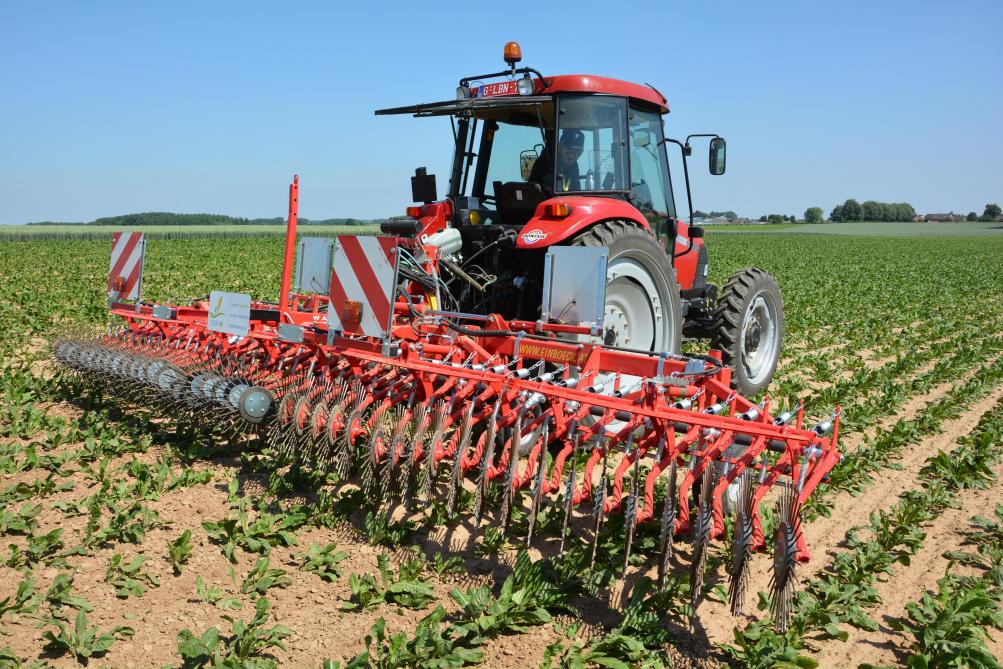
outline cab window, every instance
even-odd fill
[[[661,118],[656,113],[632,109],[630,113],[630,200],[645,215],[654,230],[660,231],[666,220],[675,217],[675,209],[671,189],[667,159],[663,137]]]
[[[558,109],[557,138],[561,139],[577,133],[583,145],[577,159],[558,151],[554,188],[554,193],[577,191],[627,191],[626,159],[626,139],[624,135],[626,116],[626,99],[617,97],[596,95],[560,96]],[[573,178],[568,178],[565,173],[571,174]]]

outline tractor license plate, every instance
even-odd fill
[[[476,97],[486,97],[518,94],[518,87],[516,81],[505,81],[481,85],[477,88]]]

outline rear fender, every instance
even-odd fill
[[[546,200],[538,205],[532,218],[519,232],[515,247],[522,249],[537,249],[559,244],[583,231],[598,222],[611,219],[623,219],[632,220],[650,231],[650,226],[643,215],[631,204],[622,200],[603,197],[577,196],[562,196]],[[568,204],[572,210],[567,217],[557,218],[547,215],[548,204]]]

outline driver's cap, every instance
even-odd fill
[[[566,146],[579,149],[583,149],[584,145],[584,135],[580,130],[574,129],[566,129],[562,131],[560,142],[561,146]]]

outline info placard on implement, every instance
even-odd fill
[[[210,296],[207,327],[211,330],[241,336],[247,336],[249,331],[251,297],[247,294],[212,291]]]

